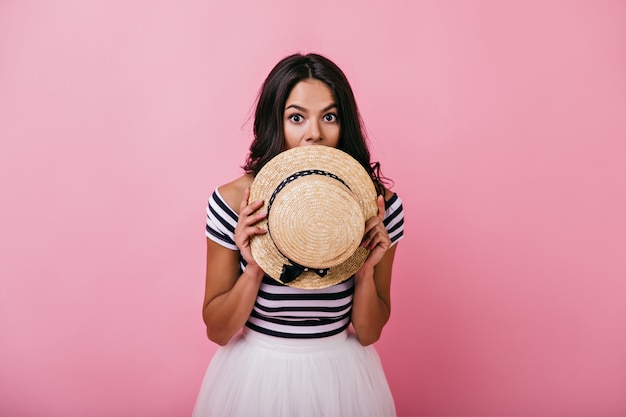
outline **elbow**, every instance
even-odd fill
[[[382,332],[382,325],[381,327],[369,325],[360,325],[353,322],[352,324],[357,339],[359,343],[363,346],[367,346],[372,344],[376,342],[380,339]]]
[[[383,329],[389,318],[389,314],[386,314],[382,321],[378,323],[373,323],[369,322],[369,320],[364,323],[360,321],[356,322],[353,317],[352,325],[356,335],[357,339],[362,346],[367,346],[372,344],[376,342],[380,339],[382,335]]]
[[[235,332],[229,331],[227,323],[224,323],[217,320],[208,313],[206,305],[203,310],[203,320],[206,327],[206,334],[208,338],[211,342],[215,343],[221,346],[225,346],[230,340]]]
[[[205,315],[204,320],[206,327],[206,334],[208,338],[211,342],[215,343],[221,346],[225,346],[229,342],[233,335],[233,332],[229,332],[227,327],[222,324],[214,322]]]
[[[212,331],[210,327],[207,326],[207,336],[210,341],[219,345],[219,346],[223,346],[227,345],[230,340],[232,336],[233,335],[227,335],[223,333]]]
[[[362,346],[368,346],[376,342],[380,339],[381,333],[381,332],[372,333],[364,334],[359,334],[358,332],[356,333],[357,339]]]

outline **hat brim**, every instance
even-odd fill
[[[315,145],[313,146],[301,146],[282,152],[267,163],[256,176],[251,186],[249,201],[263,200],[264,204],[259,210],[266,211],[270,197],[284,179],[297,172],[308,170],[321,170],[334,174],[346,184],[353,194],[361,210],[364,221],[377,215],[376,191],[372,179],[362,166],[353,158],[343,151],[327,146]],[[358,271],[365,261],[369,253],[367,249],[358,247],[354,253],[345,261],[328,269],[327,274],[323,277],[312,271],[305,271],[298,278],[286,284],[292,287],[306,289],[320,289],[341,283]],[[255,235],[250,241],[252,256],[267,275],[279,282],[284,265],[290,264],[289,260],[281,254],[272,240],[270,233]],[[265,219],[255,225],[267,230],[267,220]],[[329,217],[333,215],[330,207]]]

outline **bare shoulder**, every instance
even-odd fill
[[[393,196],[395,193],[392,191],[388,189],[385,189],[384,199],[386,202],[390,200]]]
[[[238,213],[240,204],[243,198],[246,188],[250,187],[254,178],[251,174],[247,174],[238,178],[231,182],[218,187],[219,192],[229,206]]]

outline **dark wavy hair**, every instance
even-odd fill
[[[245,164],[243,168],[246,173],[256,175],[267,162],[284,150],[285,142],[283,121],[284,117],[284,108],[288,97],[295,85],[301,81],[309,79],[316,79],[326,84],[331,90],[336,101],[340,126],[340,136],[337,148],[349,154],[359,162],[370,175],[376,187],[378,194],[384,194],[384,186],[389,182],[381,173],[379,162],[370,162],[370,154],[363,125],[350,84],[341,69],[330,60],[318,54],[294,54],[284,58],[273,68],[264,82],[259,94],[255,111],[253,131],[254,135]]]

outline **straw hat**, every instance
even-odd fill
[[[253,257],[266,274],[280,282],[296,288],[317,289],[337,284],[351,277],[364,263],[369,251],[359,246],[364,234],[365,221],[377,215],[376,190],[370,177],[363,167],[347,153],[331,147],[316,145],[296,147],[281,153],[268,162],[255,177],[251,187],[249,201],[264,200],[264,205],[259,209],[268,213],[267,218],[256,225],[269,231],[265,234],[254,236],[250,242]]]

